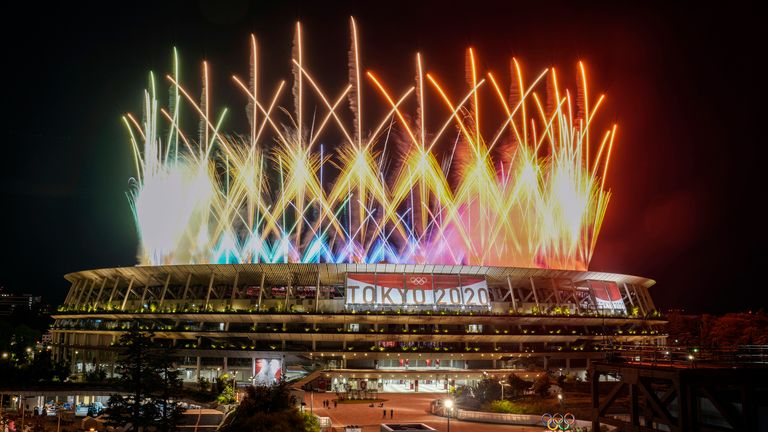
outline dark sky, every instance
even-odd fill
[[[249,33],[256,33],[264,50],[266,82],[289,75],[290,36],[297,18],[303,21],[309,61],[329,88],[340,89],[344,84],[349,14],[359,19],[365,66],[404,86],[413,78],[412,57],[417,50],[425,54],[429,68],[461,90],[465,47],[475,46],[485,67],[501,70],[512,54],[522,60],[530,73],[554,64],[570,79],[579,58],[588,62],[592,87],[609,95],[601,116],[620,125],[608,183],[614,194],[591,269],[641,275],[658,280],[652,292],[660,307],[712,313],[756,309],[767,305],[761,267],[765,263],[764,155],[756,139],[765,80],[756,63],[766,54],[756,7],[734,3],[709,8],[705,3],[638,2],[631,6],[616,2],[416,2],[261,2],[257,3],[217,2],[150,4],[126,1],[120,10],[64,1],[52,6],[26,1],[3,9],[2,168],[0,284],[13,291],[42,293],[52,304],[62,300],[67,286],[62,274],[83,269],[135,265],[136,237],[125,194],[132,171],[130,144],[119,117],[126,112],[141,113],[141,93],[149,70],[168,72],[172,46],[179,47],[187,77],[197,76],[200,59],[208,59],[213,67],[215,104],[240,110],[244,102],[227,79],[233,73],[247,73]]]

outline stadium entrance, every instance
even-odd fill
[[[391,370],[345,369],[336,369],[321,372],[314,376],[309,377],[299,385],[306,390],[337,393],[339,397],[351,399],[374,399],[378,393],[447,393],[456,386],[471,385],[483,379],[505,379],[510,373],[514,373],[527,380],[534,380],[541,372],[527,372],[519,370],[505,369],[481,370],[442,370],[438,373],[430,369]]]

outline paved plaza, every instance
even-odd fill
[[[447,425],[446,418],[436,416],[429,413],[429,407],[432,400],[439,398],[445,398],[445,394],[427,393],[396,393],[380,394],[380,398],[387,400],[381,409],[377,403],[372,407],[365,403],[361,404],[339,404],[334,409],[331,401],[330,409],[323,406],[323,400],[335,400],[335,393],[314,393],[314,413],[323,417],[330,417],[333,425],[338,430],[346,425],[357,425],[362,426],[364,432],[378,432],[381,423],[397,423],[414,422],[426,424],[442,432],[447,431]],[[521,432],[544,431],[545,427],[519,426],[465,422],[452,419],[450,423],[451,432],[495,432],[508,431]],[[306,393],[307,406],[309,410],[310,394]],[[390,419],[390,410],[393,410],[394,417]],[[386,408],[386,420],[382,415]]]

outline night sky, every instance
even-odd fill
[[[614,193],[590,269],[641,275],[658,281],[652,292],[659,308],[715,313],[758,309],[767,304],[762,267],[765,261],[764,156],[757,134],[765,80],[756,64],[766,54],[756,7],[731,3],[717,8],[698,3],[639,2],[632,7],[614,2],[499,2],[375,2],[375,7],[364,6],[367,2],[287,2],[201,2],[155,5],[125,2],[121,10],[59,2],[54,6],[28,2],[4,7],[2,116],[0,285],[11,291],[40,293],[53,305],[62,300],[68,287],[63,274],[85,269],[135,265],[137,239],[125,193],[133,170],[130,142],[119,117],[126,112],[139,113],[148,71],[169,72],[172,46],[179,48],[188,85],[196,82],[201,59],[212,62],[215,104],[241,114],[245,101],[228,78],[232,73],[247,76],[249,33],[255,33],[265,54],[264,83],[290,77],[290,47],[294,22],[299,18],[304,26],[307,60],[324,84],[334,92],[345,84],[349,15],[356,16],[360,28],[364,65],[404,88],[413,80],[413,54],[422,51],[428,64],[457,95],[463,88],[464,50],[471,45],[478,50],[482,65],[503,72],[512,54],[523,61],[529,74],[554,64],[568,80],[574,78],[578,59],[587,62],[592,88],[608,94],[600,117],[620,125],[607,184]]]

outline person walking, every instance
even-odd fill
[[[337,400],[334,400],[333,403],[334,404],[334,408],[337,408]]]
[[[390,419],[394,418],[393,417],[393,409],[390,409]]]
[[[381,417],[385,419],[386,418],[387,410],[385,409],[383,409],[383,417]]]

